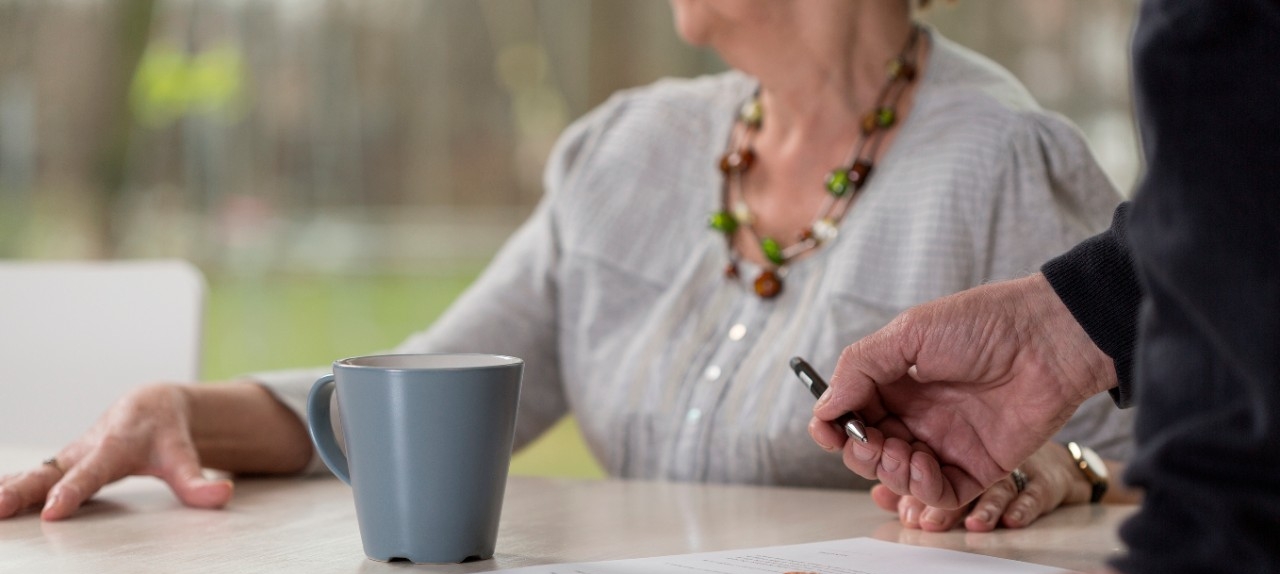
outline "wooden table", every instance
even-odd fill
[[[240,479],[232,504],[219,511],[184,508],[157,479],[131,478],[107,488],[70,520],[43,523],[34,510],[0,523],[0,572],[110,573],[115,572],[475,572],[537,564],[629,558],[797,543],[866,536],[902,543],[960,550],[1074,569],[1091,569],[1120,548],[1115,528],[1135,507],[1080,506],[1061,509],[1025,530],[1001,530],[991,533],[928,533],[900,528],[896,516],[877,509],[865,492],[609,480],[596,481],[511,477],[508,483],[496,556],[492,560],[442,566],[378,563],[363,556],[349,487],[332,478]],[[0,446],[0,475],[36,465],[48,452]]]

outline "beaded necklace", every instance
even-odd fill
[[[751,143],[762,125],[763,112],[758,90],[739,109],[727,152],[719,159],[718,166],[723,175],[721,208],[709,217],[709,225],[726,236],[730,260],[724,272],[728,278],[737,278],[741,255],[734,246],[734,234],[741,229],[757,242],[770,265],[762,270],[753,283],[755,294],[766,299],[776,297],[782,290],[787,264],[801,255],[835,239],[838,234],[838,225],[855,196],[866,184],[872,172],[873,163],[884,136],[897,121],[896,104],[917,74],[915,56],[920,30],[917,25],[912,30],[902,52],[888,64],[888,76],[876,99],[875,107],[862,117],[859,138],[845,164],[834,169],[828,175],[824,184],[826,200],[813,221],[793,243],[784,247],[777,239],[758,233],[754,227],[754,217],[744,197],[742,179],[757,159]]]

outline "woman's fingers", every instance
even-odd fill
[[[876,484],[870,489],[870,495],[873,501],[881,509],[892,512],[898,512],[900,500],[904,497],[895,493],[884,485]]]
[[[118,456],[112,454],[110,449],[98,448],[76,461],[61,459],[66,471],[47,492],[41,518],[45,520],[58,520],[72,515],[79,507],[108,483],[120,479],[128,474],[128,469],[124,461]]]
[[[914,497],[907,495],[900,498],[897,510],[900,522],[905,527],[911,529],[916,529],[920,528],[920,518],[922,513],[929,507]]]
[[[886,486],[878,485],[872,489],[872,499],[883,509],[895,502],[901,523],[907,528],[919,528],[926,531],[947,531],[962,522],[967,530],[975,532],[989,532],[1001,524],[1010,528],[1026,527],[1058,504],[1053,503],[1053,485],[1048,481],[1029,478],[1026,489],[1019,494],[1012,479],[1003,479],[992,486],[970,508],[947,509],[928,506],[916,497],[908,496],[896,497]]]
[[[1052,468],[1046,466],[1046,456],[1035,455],[1022,467],[1025,471],[1025,489],[1019,492],[1013,478],[1007,477],[995,483],[981,495],[973,505],[966,509],[951,509],[927,505],[920,496],[898,496],[891,491],[892,485],[878,485],[872,489],[871,497],[881,508],[898,510],[900,520],[905,527],[933,531],[947,531],[962,521],[967,530],[975,532],[988,532],[1000,525],[1010,528],[1023,528],[1062,504],[1068,486]],[[1053,452],[1047,446],[1042,452]],[[887,439],[885,444],[892,444],[893,439]],[[886,446],[886,459],[891,448]],[[962,481],[953,479],[957,483]]]
[[[1003,479],[995,484],[978,499],[969,515],[965,518],[964,525],[967,530],[978,532],[987,532],[995,529],[1010,504],[1017,496],[1015,485],[1011,479]]]
[[[950,530],[962,521],[965,517],[968,511],[967,507],[952,509],[945,509],[934,507],[927,507],[921,511],[919,522],[919,528],[926,531],[935,532],[941,532]]]
[[[1027,478],[1025,489],[1012,500],[1001,519],[1002,524],[1010,528],[1020,528],[1032,524],[1037,518],[1054,510],[1066,501],[1075,481],[1083,481],[1083,475],[1077,471],[1072,460],[1064,447],[1055,443],[1048,443],[1041,448],[1020,467],[1025,471]]]
[[[40,517],[46,520],[57,520],[69,517],[104,486],[132,474],[152,474],[164,480],[185,505],[202,508],[218,508],[224,506],[232,497],[233,485],[229,480],[209,480],[204,477],[195,449],[186,440],[160,440],[151,445],[128,445],[115,441],[105,441],[102,445],[67,468],[67,472],[50,487],[46,486],[47,497]],[[137,454],[147,454],[154,462],[150,468],[143,468],[135,459]]]
[[[1008,506],[1003,515],[1001,521],[1003,525],[1009,528],[1021,528],[1029,525],[1040,516],[1057,507],[1062,499],[1061,495],[1054,497],[1048,480],[1038,480],[1033,476],[1029,476],[1025,490],[1017,495]]]
[[[43,464],[38,468],[16,474],[7,476],[0,480],[0,518],[8,518],[45,500],[46,495],[51,487],[61,478],[61,473],[51,465]]]
[[[965,516],[967,509],[943,509],[928,506],[918,499],[910,495],[898,496],[882,485],[878,485],[872,488],[871,496],[878,506],[898,513],[900,522],[906,528],[937,532],[949,530],[957,525]]]
[[[59,520],[70,516],[105,485],[131,475],[153,475],[165,481],[183,503],[193,507],[214,508],[224,506],[232,497],[233,485],[229,480],[209,480],[205,478],[186,418],[186,407],[181,392],[173,385],[159,384],[141,388],[127,395],[110,408],[87,434],[61,451],[55,461],[23,473],[0,478],[0,519],[12,516],[43,501],[42,519]]]

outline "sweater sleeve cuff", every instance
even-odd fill
[[[312,382],[324,374],[328,373],[330,369],[298,369],[248,374],[244,378],[259,385],[272,394],[275,399],[288,408],[305,424],[307,424],[306,405]],[[322,475],[328,473],[328,469],[313,448],[310,461],[303,471],[303,475]],[[333,414],[332,421],[335,432],[340,442],[343,440],[340,419],[336,405],[332,409]]]
[[[1138,311],[1143,293],[1134,269],[1126,238],[1129,205],[1126,201],[1115,210],[1111,227],[1102,233],[1086,240],[1068,252],[1048,262],[1040,269],[1053,289],[1096,345],[1113,360],[1119,384],[1109,392],[1118,407],[1126,408],[1132,405],[1133,351],[1136,343]]]

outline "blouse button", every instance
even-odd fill
[[[695,422],[700,419],[702,415],[702,411],[697,408],[691,408],[687,413],[686,417],[689,422]]]
[[[739,341],[744,337],[746,333],[746,329],[745,325],[739,323],[732,326],[730,330],[728,335],[730,340],[735,341]]]
[[[704,377],[708,380],[714,381],[720,377],[721,373],[721,368],[716,365],[712,365],[707,367],[704,371]]]

